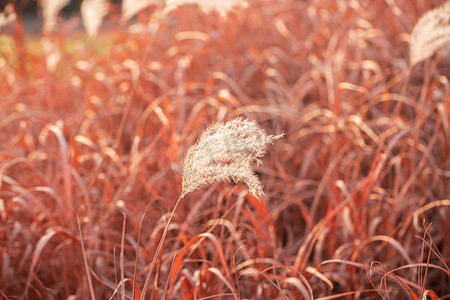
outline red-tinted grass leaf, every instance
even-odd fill
[[[60,233],[68,237],[73,239],[72,235],[67,229],[58,226],[47,229],[46,233],[40,238],[36,245],[33,253],[27,280],[25,288],[21,298],[25,298],[31,285],[33,276],[34,275],[34,271],[38,263],[42,251],[47,244],[56,234]]]

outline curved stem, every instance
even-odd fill
[[[150,278],[155,264],[160,254],[161,255],[162,255],[163,249],[163,247],[168,230],[170,224],[174,214],[183,196],[184,195],[180,195],[176,202],[174,207],[170,215],[160,240],[149,268],[143,288],[141,298],[143,300],[145,300],[145,296]]]

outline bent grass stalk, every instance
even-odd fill
[[[182,190],[168,219],[160,240],[149,268],[143,288],[141,299],[145,299],[145,295],[153,269],[158,258],[163,252],[163,248],[169,226],[176,210],[182,200],[186,194],[215,181],[223,182],[222,181],[231,179],[235,182],[244,181],[249,188],[249,193],[259,199],[264,194],[261,183],[250,167],[254,164],[259,165],[261,162],[260,158],[266,153],[266,145],[272,143],[276,139],[281,138],[283,134],[274,136],[266,134],[258,125],[255,121],[251,121],[241,118],[237,118],[224,124],[220,123],[216,123],[208,127],[202,134],[199,139],[197,144],[191,147],[187,152],[183,167],[182,182]]]

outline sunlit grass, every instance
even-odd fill
[[[272,0],[249,2],[249,6],[231,11],[225,19],[215,12],[207,16],[193,6],[178,8],[162,19],[157,8],[145,10],[131,24],[108,22],[93,39],[87,35],[76,21],[53,32],[35,36],[25,35],[22,41],[10,26],[0,37],[0,298],[11,299],[92,298],[139,298],[148,276],[146,296],[156,299],[200,299],[209,297],[237,299],[380,298],[444,298],[450,296],[449,237],[450,86],[442,53],[410,67],[407,38],[420,15],[438,3],[413,3],[407,1],[365,2]],[[209,124],[239,117],[255,120],[269,134],[286,133],[272,145],[255,171],[266,194],[259,202],[242,183],[218,182],[187,194],[167,223],[181,190],[185,156]],[[165,242],[161,254],[155,253],[164,231]],[[111,7],[111,20],[120,20],[117,7]]]

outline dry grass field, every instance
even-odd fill
[[[197,1],[202,7],[173,0],[141,8],[138,1],[95,8],[102,1],[86,0],[83,17],[74,11],[65,19],[47,10],[41,35],[28,34],[11,4],[5,8],[0,17],[0,299],[415,299],[450,299],[450,51],[445,45],[450,20],[445,14],[431,25],[413,36],[425,45],[410,46],[413,28],[424,13],[439,6],[444,1],[406,0],[268,0],[226,1],[236,6],[229,10],[224,1]],[[183,163],[188,150],[211,123],[228,121],[240,117],[254,121],[269,135],[285,134],[268,145],[261,164],[253,168],[266,193],[259,201],[244,182],[214,181],[186,194],[173,211],[182,190]]]

